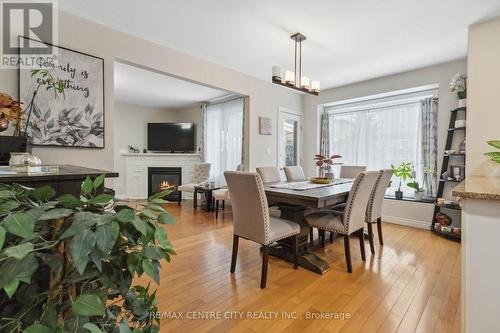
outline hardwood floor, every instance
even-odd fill
[[[177,253],[170,264],[164,264],[161,273],[161,284],[158,290],[158,310],[171,318],[164,318],[161,322],[161,332],[422,332],[460,332],[460,244],[441,238],[428,231],[384,223],[384,246],[379,246],[376,239],[376,255],[367,252],[367,262],[361,261],[358,241],[351,242],[352,250],[353,274],[346,273],[343,244],[341,237],[314,252],[330,263],[330,270],[322,276],[301,268],[293,271],[293,265],[275,258],[270,257],[267,289],[260,289],[261,260],[258,244],[241,239],[235,275],[229,274],[232,242],[232,230],[230,206],[215,220],[213,214],[202,211],[193,211],[191,203],[187,201],[180,207],[174,204],[167,205],[167,209],[177,218],[177,225],[168,227],[168,233]],[[221,316],[222,319],[191,319],[194,315]],[[334,316],[344,315],[350,318],[324,319],[319,318],[320,314]],[[223,318],[232,315],[232,320]],[[184,317],[175,319],[175,315]]]

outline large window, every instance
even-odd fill
[[[420,100],[425,97],[433,96],[434,94],[427,93],[409,97],[405,95],[368,101],[361,103],[352,103],[335,106],[326,109],[329,119],[329,150],[331,154],[341,154],[345,165],[355,165],[366,166],[368,170],[377,170],[385,168],[390,168],[391,164],[398,165],[403,161],[413,163],[418,180],[422,183],[424,166],[421,146],[421,111]],[[406,196],[413,196],[413,190],[402,183],[402,190]],[[399,186],[399,180],[394,177],[390,191],[394,191]]]
[[[243,97],[225,102],[212,104],[207,105],[204,112],[204,144],[205,158],[206,162],[211,163],[210,179],[214,181],[217,186],[221,186],[225,184],[224,171],[231,170],[236,170],[237,166],[242,163],[243,124],[244,102]]]

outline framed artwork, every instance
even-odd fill
[[[451,165],[449,168],[449,177],[456,181],[460,181],[464,179],[465,175],[465,170],[464,166],[460,165]]]
[[[101,58],[54,45],[57,49],[57,62],[35,61],[33,66],[19,69],[19,97],[24,108],[28,108],[32,103],[30,115],[27,111],[24,119],[27,133],[31,137],[33,145],[87,148],[104,148],[105,144],[104,135],[104,60]],[[30,42],[44,44],[40,41],[30,40]]]
[[[259,117],[259,134],[262,135],[272,135],[272,119],[267,117]]]

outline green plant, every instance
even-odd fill
[[[395,176],[400,178],[399,186],[398,187],[398,191],[401,191],[401,183],[407,179],[413,178],[412,173],[412,164],[409,162],[401,162],[401,164],[397,167],[396,167],[392,164],[391,163],[391,168],[393,171]]]
[[[167,231],[161,224],[175,224],[175,219],[160,205],[166,201],[161,198],[172,191],[166,191],[153,195],[146,204],[133,207],[113,204],[113,195],[95,193],[103,184],[104,174],[92,180],[88,178],[82,183],[80,198],[67,193],[55,199],[55,191],[48,186],[32,189],[16,184],[12,185],[0,184],[0,332],[57,333],[62,332],[134,332],[153,333],[159,331],[159,320],[149,314],[156,311],[156,292],[151,292],[150,287],[132,286],[133,276],[146,274],[159,284],[160,260],[168,261],[175,252],[167,238]]]
[[[489,152],[485,153],[485,155],[490,157],[492,161],[493,161],[500,164],[500,151],[496,151],[494,152]],[[487,141],[487,144],[497,149],[500,149],[500,140],[494,140],[490,141]]]
[[[418,181],[416,181],[415,172],[412,170],[410,177],[414,181],[407,183],[408,188],[409,187],[412,188],[416,191],[419,192],[423,192],[425,188],[421,187]],[[427,174],[434,174],[435,172],[434,170],[428,167],[424,167],[424,173]]]

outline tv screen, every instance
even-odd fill
[[[169,152],[195,152],[195,127],[193,123],[148,123],[148,151]]]

